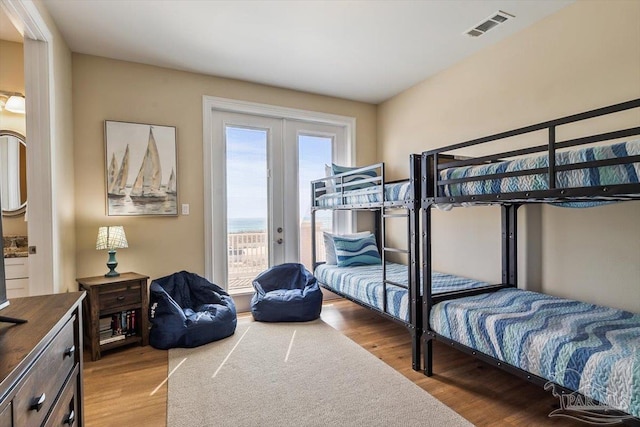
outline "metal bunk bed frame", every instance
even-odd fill
[[[517,208],[526,203],[540,203],[574,201],[611,201],[640,200],[640,183],[572,188],[559,188],[556,182],[556,172],[567,170],[636,163],[640,161],[639,155],[603,160],[596,160],[565,165],[555,165],[555,153],[558,149],[640,135],[640,125],[615,131],[581,137],[560,142],[556,141],[556,127],[640,107],[640,98],[629,101],[472,140],[428,151],[422,152],[422,191],[421,208],[422,212],[423,322],[424,363],[423,369],[426,376],[433,375],[432,358],[433,354],[432,343],[437,340],[537,385],[544,387],[548,380],[501,361],[437,333],[431,329],[430,322],[431,309],[438,302],[517,286]],[[501,211],[502,283],[483,288],[433,295],[431,291],[432,254],[431,239],[431,210],[437,203],[456,204],[465,202],[476,204],[500,204]],[[535,174],[548,173],[548,189],[510,193],[456,196],[443,196],[441,185]],[[439,172],[444,169],[458,166],[479,165],[509,157],[541,152],[547,153],[549,167],[447,180],[440,179]],[[548,144],[472,158],[453,159],[445,153],[462,148],[473,146],[546,129],[548,133]],[[555,390],[565,394],[575,392],[555,384]]]
[[[419,260],[420,242],[418,235],[421,188],[420,184],[421,156],[413,153],[410,157],[410,174],[409,178],[411,195],[410,200],[400,201],[385,201],[385,184],[391,183],[385,181],[384,163],[379,163],[348,172],[312,181],[311,186],[311,241],[313,270],[323,262],[317,262],[316,221],[316,213],[320,210],[334,210],[373,211],[376,215],[374,232],[381,256],[383,269],[383,310],[334,289],[327,285],[319,282],[321,286],[338,295],[377,313],[382,316],[406,327],[411,335],[412,347],[412,368],[417,371],[421,370],[422,300],[420,293],[420,264]],[[409,321],[407,322],[388,313],[387,284],[407,289],[409,304]],[[386,218],[407,218],[407,250],[386,246]],[[405,254],[408,258],[408,286],[387,279],[386,266],[387,253],[396,253]],[[347,204],[345,192],[355,185],[371,182],[375,187],[374,191],[379,192],[381,202]],[[316,197],[326,191],[330,180],[337,181],[335,185],[336,190],[335,197],[340,197],[342,203],[335,206],[320,206]],[[350,183],[345,180],[355,174],[359,174],[376,169],[380,173],[375,177]],[[392,213],[401,209],[404,213]]]

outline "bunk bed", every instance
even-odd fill
[[[551,203],[572,207],[588,207],[598,204],[640,199],[640,122],[631,127],[560,141],[555,136],[559,127],[634,109],[640,118],[640,98],[630,101],[429,151],[422,152],[422,196],[421,204],[423,235],[422,249],[424,374],[432,376],[433,341],[440,341],[557,393],[579,396],[604,408],[601,413],[577,412],[573,416],[593,421],[629,419],[637,423],[640,416],[640,314],[610,308],[519,289],[517,281],[517,208],[529,203]],[[465,205],[498,204],[501,210],[502,242],[501,283],[486,288],[481,292],[460,291],[443,294],[434,292],[432,277],[431,221],[433,208]],[[542,131],[549,136],[544,144],[504,152],[504,139],[519,136],[534,139],[531,134]],[[470,149],[476,154],[483,147],[488,154],[472,157],[454,157]]]
[[[390,182],[386,181],[384,164],[380,163],[360,168],[338,169],[327,177],[311,182],[311,240],[314,274],[322,287],[405,326],[412,336],[412,366],[414,370],[421,370],[422,298],[420,292],[420,263],[419,259],[420,239],[416,236],[419,225],[420,191],[420,155],[410,155],[410,176],[408,180]],[[373,211],[376,217],[372,240],[366,232],[360,239],[347,239],[376,245],[373,262],[362,265],[342,265],[338,262],[317,262],[316,213],[322,210]],[[490,285],[476,280],[434,272],[433,277],[434,288],[438,292],[454,292],[471,288],[484,288]],[[389,245],[386,236],[386,220],[396,218],[406,221],[406,247],[398,248]],[[406,257],[406,264],[388,261],[389,253]]]

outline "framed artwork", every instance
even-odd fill
[[[177,181],[176,128],[171,126],[150,125],[117,121],[105,121],[106,173],[106,197],[107,215],[112,216],[158,215],[165,216],[178,216]]]

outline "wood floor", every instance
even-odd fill
[[[322,319],[398,371],[474,424],[480,426],[585,426],[566,419],[548,418],[548,414],[557,407],[557,400],[542,389],[439,343],[434,343],[434,376],[428,377],[411,369],[410,337],[405,328],[346,300],[332,300],[323,307]],[[166,426],[167,386],[164,382],[167,375],[167,352],[147,346],[126,348],[106,353],[100,361],[90,362],[85,351],[84,375],[85,399],[85,426]]]

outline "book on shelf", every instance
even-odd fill
[[[111,317],[103,317],[99,319],[99,327],[100,331],[112,330],[111,329]]]
[[[126,310],[109,316],[106,316],[99,319],[99,327],[100,345],[116,341],[122,340],[130,336],[136,335],[137,321],[136,310]]]
[[[125,335],[121,334],[119,335],[114,335],[107,337],[103,338],[101,335],[100,342],[99,340],[100,345],[108,344],[109,343],[118,341],[126,339]]]

